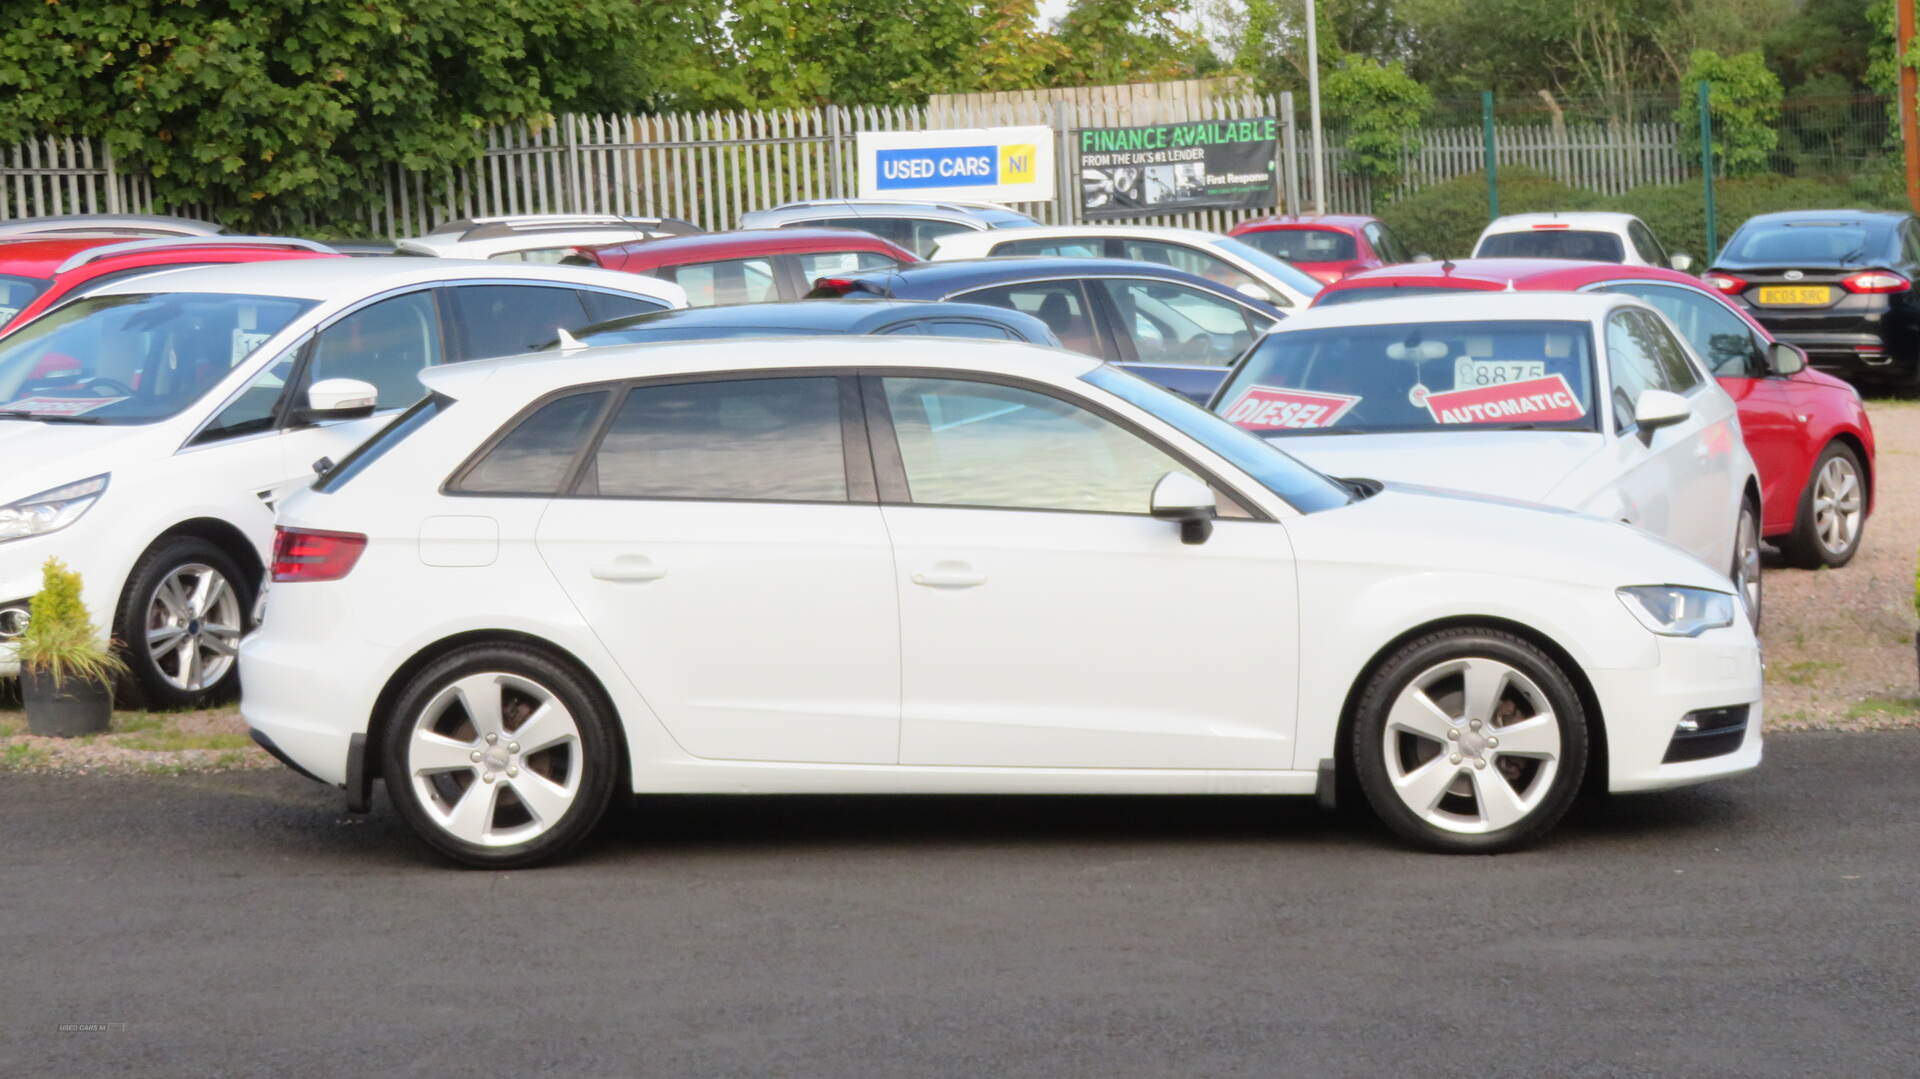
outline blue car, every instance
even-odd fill
[[[978,304],[882,300],[867,302],[831,303],[803,300],[689,308],[631,316],[592,325],[572,335],[581,343],[592,346],[769,335],[831,335],[907,334],[1018,341],[1053,347],[1062,344],[1044,322],[1030,315]]]
[[[972,303],[1024,313],[1045,322],[1065,348],[1119,364],[1200,403],[1208,400],[1238,356],[1269,327],[1286,316],[1276,307],[1205,278],[1160,264],[1120,259],[1048,257],[1042,256],[931,262],[818,279],[810,297],[875,297]]]

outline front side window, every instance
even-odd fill
[[[1499,257],[1546,258],[1619,263],[1625,261],[1625,249],[1620,237],[1609,232],[1563,228],[1536,228],[1530,230],[1489,235],[1483,239],[1474,254],[1476,258]]]
[[[548,495],[555,494],[605,405],[609,391],[597,390],[564,396],[544,405],[505,434],[450,489],[463,493],[486,494]]]
[[[462,360],[513,355],[539,349],[556,338],[559,329],[578,330],[589,320],[580,295],[570,288],[530,285],[461,285],[450,290],[453,318],[463,338]]]
[[[1606,348],[1613,389],[1616,430],[1632,426],[1636,400],[1648,389],[1685,393],[1690,383],[1678,381],[1668,352],[1672,342],[1657,320],[1640,311],[1620,310],[1610,315],[1606,330]]]
[[[1525,428],[1592,430],[1594,371],[1589,324],[1570,321],[1483,321],[1377,324],[1275,332],[1264,338],[1238,367],[1216,400],[1215,410],[1239,427],[1265,436]]]
[[[987,288],[959,294],[951,298],[964,302],[984,304],[1017,311],[1037,317],[1051,329],[1066,349],[1086,355],[1101,356],[1101,349],[1087,300],[1077,280],[1033,282]]]
[[[947,506],[1147,514],[1154,484],[1169,471],[1189,471],[1163,451],[1133,433],[1085,409],[1033,390],[964,380],[886,377],[882,381],[911,497],[916,504]]]
[[[153,293],[86,296],[48,312],[0,340],[0,411],[112,424],[150,423],[170,417],[202,398],[261,345],[315,304],[305,299],[205,293]]]
[[[1126,239],[1122,241],[1123,258],[1169,266],[1202,277],[1229,288],[1237,288],[1257,284],[1251,276],[1217,256],[1182,245],[1158,241]]]
[[[1178,365],[1225,366],[1238,356],[1269,322],[1266,318],[1257,319],[1244,307],[1197,289],[1172,283],[1132,279],[1101,279],[1097,286],[1105,290],[1116,311],[1118,324],[1132,339],[1139,362]]]
[[[755,258],[684,264],[672,268],[672,279],[686,290],[689,305],[694,307],[770,301],[780,299],[771,259]]]
[[[577,495],[651,499],[740,500],[840,502],[848,498],[838,380],[829,376],[718,381],[634,387],[620,404],[575,491]]]
[[[375,303],[350,314],[322,330],[313,344],[305,384],[331,379],[353,379],[372,384],[378,392],[377,409],[401,408],[416,401],[425,393],[417,375],[426,368],[446,361],[435,301],[431,291],[417,291]]]
[[[0,327],[4,325],[23,310],[51,284],[50,280],[14,275],[0,274]]]
[[[1754,375],[1758,345],[1749,325],[1721,301],[1690,288],[1652,283],[1620,282],[1601,287],[1598,291],[1631,295],[1656,308],[1674,324],[1696,353],[1703,358],[1716,375],[1730,377],[1750,377]]]
[[[295,368],[298,351],[290,351],[254,377],[238,397],[226,405],[195,437],[195,443],[206,443],[272,430],[277,408]]]
[[[1687,393],[1703,384],[1703,380],[1687,356],[1685,350],[1658,318],[1643,312],[1626,312],[1642,329],[1654,360],[1660,365],[1667,388],[1679,393]]]

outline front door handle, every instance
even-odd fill
[[[655,580],[666,576],[666,569],[654,563],[649,557],[644,555],[629,554],[617,556],[610,561],[596,564],[590,568],[591,576],[597,579],[618,582],[634,582]]]
[[[939,588],[963,588],[981,585],[986,582],[986,575],[977,571],[964,562],[941,561],[929,570],[913,573],[911,579],[917,585]]]

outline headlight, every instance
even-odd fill
[[[1706,631],[1731,625],[1736,614],[1735,597],[1728,593],[1680,586],[1654,585],[1617,588],[1617,594],[1625,606],[1646,628],[1657,634],[1681,637],[1694,637]]]
[[[104,474],[36,494],[0,508],[0,541],[28,537],[57,531],[71,524],[85,513],[107,487],[109,475]]]

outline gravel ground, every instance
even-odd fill
[[[1916,552],[1920,541],[1920,400],[1882,399],[1868,402],[1877,437],[1877,499],[1862,546],[1853,563],[1839,570],[1804,571],[1770,560],[1765,574],[1766,610],[1763,634],[1767,663],[1767,723],[1770,728],[1847,730],[1920,727],[1920,686],[1916,679],[1913,597]],[[157,715],[126,713],[116,716],[114,733],[77,740],[30,737],[16,701],[0,699],[0,772],[129,773],[195,772],[274,767],[278,764],[248,741],[238,713],[229,709]]]
[[[1855,729],[1920,726],[1920,682],[1916,681],[1914,591],[1916,551],[1920,548],[1920,400],[1870,400],[1868,405],[1877,440],[1876,499],[1860,550],[1849,565],[1837,570],[1801,571],[1770,561],[1764,574],[1765,608],[1762,636],[1767,664],[1767,725],[1772,728]]]

